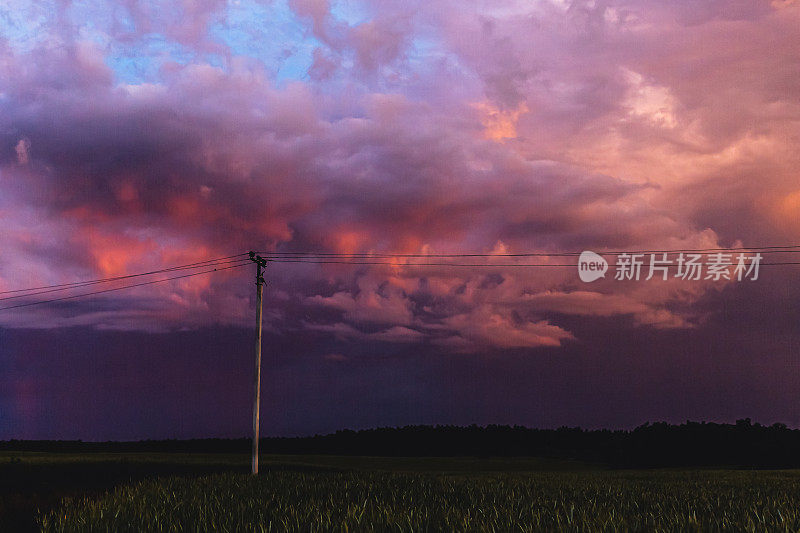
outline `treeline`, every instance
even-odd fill
[[[583,430],[579,428],[533,429],[520,426],[412,426],[354,431],[342,430],[332,434],[290,438],[265,438],[259,442],[263,454],[313,454],[399,456],[466,456],[489,457],[537,456],[596,462],[616,467],[726,466],[769,468],[800,468],[800,430],[789,429],[783,423],[766,426],[744,419],[732,424],[689,422],[678,425],[663,423],[645,424],[633,430]],[[250,439],[151,440],[130,442],[34,441],[15,440],[0,442],[0,450],[63,452],[148,452],[245,453],[249,451]]]

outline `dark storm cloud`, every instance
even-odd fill
[[[353,15],[342,5],[321,1],[290,1],[286,14],[309,49],[308,72],[279,80],[273,68],[221,41],[235,7],[212,1],[179,8],[161,2],[121,2],[113,18],[98,10],[93,28],[78,21],[69,1],[31,39],[8,35],[0,43],[0,219],[3,225],[0,290],[138,272],[257,248],[398,254],[692,248],[796,242],[800,233],[798,130],[798,7],[790,2],[755,3],[719,2],[499,2],[479,7],[458,2],[365,4]],[[725,329],[704,330],[718,315],[727,295],[754,290],[726,282],[579,283],[573,269],[509,269],[316,265],[270,265],[266,329],[289,344],[313,337],[316,365],[352,365],[362,345],[399,355],[525,352],[534,357],[557,357],[586,350],[601,323],[665,340],[674,333],[707,343]],[[252,302],[251,272],[233,272],[0,316],[3,326],[45,329],[72,326],[152,332],[250,324]],[[784,291],[794,271],[764,268],[766,280],[753,297],[763,308],[790,309]],[[121,49],[148,57],[154,80],[133,82],[113,56]],[[636,347],[617,332],[602,340],[602,356],[620,364]],[[644,383],[657,379],[663,361],[638,368]],[[148,44],[155,36],[181,49],[180,58]],[[756,341],[747,348],[755,357],[765,349]],[[20,395],[35,383],[15,385]],[[724,357],[706,346],[707,358]]]

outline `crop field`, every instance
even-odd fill
[[[704,470],[669,470],[633,471],[580,468],[575,465],[518,460],[405,459],[293,457],[265,461],[265,469],[257,478],[241,471],[222,472],[190,477],[180,475],[146,479],[119,486],[100,495],[69,497],[47,512],[38,513],[38,525],[45,531],[495,531],[797,531],[800,527],[800,471]]]

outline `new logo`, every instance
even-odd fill
[[[578,267],[580,279],[584,282],[591,282],[603,277],[604,277],[608,269],[608,263],[603,257],[591,251],[584,251],[579,255]]]

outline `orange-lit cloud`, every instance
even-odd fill
[[[510,5],[484,8],[446,2],[436,7],[377,6],[370,20],[351,25],[338,19],[325,2],[291,2],[291,10],[317,41],[307,76],[281,80],[257,59],[228,52],[207,33],[209,22],[225,3],[210,2],[190,12],[185,30],[164,29],[166,37],[198,51],[191,61],[167,63],[147,81],[122,80],[106,60],[112,49],[55,32],[63,47],[0,48],[0,212],[7,230],[0,243],[11,260],[0,268],[2,287],[119,275],[257,249],[381,254],[400,266],[269,264],[271,296],[281,303],[270,310],[267,325],[277,331],[305,330],[386,343],[417,342],[463,350],[564,346],[576,337],[564,317],[631,319],[636,326],[660,329],[695,328],[709,311],[692,308],[725,288],[708,284],[622,285],[587,291],[569,268],[408,266],[407,253],[494,253],[493,263],[523,261],[503,253],[751,245],[798,237],[798,89],[794,67],[800,23],[796,2],[668,3],[634,2]],[[135,292],[136,309],[63,313],[60,324],[150,327],[247,322],[253,284],[242,273],[190,279]],[[6,322],[17,326],[40,310]],[[224,62],[204,60],[212,49]],[[147,23],[147,12],[131,14]]]
[[[481,102],[473,104],[474,108],[479,112],[484,129],[484,136],[488,139],[496,141],[502,141],[506,139],[512,139],[518,137],[517,127],[517,123],[521,115],[526,114],[529,110],[527,105],[523,102],[513,109],[507,110],[500,109],[490,102]]]

